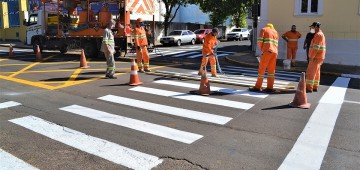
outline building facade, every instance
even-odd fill
[[[297,26],[297,30],[302,34],[302,38],[299,41],[299,48],[297,52],[297,60],[306,61],[306,54],[302,47],[306,35],[309,31],[309,25],[314,22],[317,21],[321,23],[321,30],[325,33],[327,46],[325,63],[335,64],[360,66],[360,0],[347,0],[343,1],[335,0],[261,0],[260,22],[258,27],[258,31],[266,25],[266,23],[272,23],[280,35],[291,29],[291,25],[295,24]],[[279,43],[279,52],[278,59],[286,59],[286,42],[280,38]],[[260,55],[258,48],[256,55]]]

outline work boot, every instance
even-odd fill
[[[264,92],[269,93],[273,93],[277,90],[266,88],[262,90]]]
[[[147,72],[151,72],[151,70],[150,69],[146,69],[143,71]]]
[[[261,91],[259,88],[251,87],[250,86],[249,91],[253,92],[257,92]]]
[[[306,89],[306,93],[312,93],[314,91],[312,90]]]
[[[295,67],[295,62],[293,62],[295,61],[291,62],[291,67]]]
[[[138,72],[140,73],[144,73],[145,71],[141,69],[139,69]]]
[[[318,92],[318,89],[315,89],[314,87],[313,92]]]
[[[113,75],[106,75],[106,78],[111,79],[117,79],[117,77]]]
[[[213,73],[211,77],[220,77],[218,75],[214,74]]]

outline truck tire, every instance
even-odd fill
[[[41,42],[39,39],[35,39],[37,40],[34,40],[32,44],[33,46],[33,51],[36,55],[37,51],[37,47],[38,45],[40,49],[40,53],[42,53],[42,49],[43,49]]]
[[[67,45],[63,45],[59,48],[61,49],[59,50],[61,54],[65,54],[68,50],[68,46]]]
[[[89,42],[88,42],[84,44],[83,49],[86,56],[92,57],[96,57],[98,53],[98,51],[95,45],[93,44],[95,43]]]

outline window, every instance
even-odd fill
[[[184,35],[188,35],[188,33],[189,32],[185,31],[181,34]]]
[[[19,9],[18,0],[7,0],[8,6],[8,11],[9,25],[10,29],[12,27],[18,27],[20,26]]]
[[[322,15],[323,7],[323,0],[295,0],[295,10],[294,12],[296,16],[307,15]]]
[[[37,24],[37,15],[31,15],[28,22],[30,24],[28,25],[33,25]]]
[[[186,32],[189,34],[187,35],[193,35],[194,33],[190,31]]]

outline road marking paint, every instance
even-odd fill
[[[353,101],[345,100],[344,101],[344,102],[349,103],[356,104],[360,104],[360,102]]]
[[[227,56],[231,54],[225,53],[223,54],[218,54],[217,57]]]
[[[175,51],[177,52],[173,52],[164,54],[165,55],[171,55],[185,52],[187,51]]]
[[[0,63],[2,61],[10,60],[8,59],[0,59]]]
[[[247,90],[238,90],[225,88],[217,87],[212,85],[210,88],[213,91],[217,91],[230,94],[234,94],[248,96],[252,97],[265,98],[269,95],[268,94],[253,92],[251,92]],[[182,82],[167,80],[158,80],[154,82],[156,83],[170,85],[189,88],[198,89],[200,85],[196,84],[186,83]]]
[[[37,65],[42,62],[36,62],[32,64],[31,64],[28,66],[24,68],[9,76],[7,76],[11,78],[14,77],[19,74],[20,74],[25,71],[35,66],[36,65]],[[57,55],[52,55],[54,56],[50,56],[42,60],[45,61],[52,58],[56,56]]]
[[[1,167],[0,169],[5,169],[3,170],[10,169],[19,169],[34,170],[38,170],[38,169],[34,167],[20,159],[5,151],[0,148],[0,159]]]
[[[304,129],[291,150],[279,168],[279,170],[298,169],[318,170],[320,168],[330,140],[335,124],[341,108],[350,79],[351,78],[346,78],[338,77],[332,85],[323,96],[320,100],[318,105],[310,118]]]
[[[224,69],[225,67],[228,68],[242,69],[245,70],[252,70],[256,71],[259,69],[255,68],[246,67],[234,66],[225,66]],[[301,75],[301,73],[297,72],[284,71],[280,70],[276,70],[276,73],[285,73],[293,75]],[[267,74],[267,71],[266,72]]]
[[[121,116],[112,114],[105,112],[101,111],[76,105],[72,105],[59,109],[65,111],[86,117],[104,122],[113,124],[135,130],[173,140],[185,143],[190,144],[204,136],[200,135],[171,128],[151,123]]]
[[[181,54],[179,54],[171,57],[179,57],[188,55],[195,54],[199,53],[199,51],[194,51],[196,52],[189,52]]]
[[[142,109],[154,111],[171,115],[188,118],[196,120],[218,124],[223,125],[233,119],[229,117],[228,117],[211,114],[207,113],[201,112],[185,109],[174,107],[159,104],[138,100],[122,97],[112,95],[108,95],[106,96],[100,97],[99,99],[111,102],[129,106],[140,108]]]
[[[10,77],[6,76],[4,76],[0,75],[0,79],[2,79],[15,82],[23,84],[30,85],[36,87],[44,88],[45,89],[52,90],[55,88],[52,86],[50,86],[40,83],[33,82],[26,80],[15,78]]]
[[[360,79],[360,75],[352,74],[341,74],[342,78],[343,77],[351,78]]]
[[[20,126],[62,143],[80,150],[102,158],[129,168],[136,169],[150,169],[160,164],[163,160],[151,155],[134,150],[117,144],[106,140],[91,136],[75,130],[62,126],[56,125],[56,124],[34,116],[28,116],[24,117],[10,120],[9,121]]]
[[[250,73],[240,72],[236,72],[228,71],[225,69],[221,69],[227,72],[226,73],[234,75],[239,74],[239,73],[245,76],[258,77],[258,74],[256,73],[252,74]],[[275,79],[278,80],[282,80],[293,81],[297,81],[300,79],[298,78],[290,78],[281,76],[277,76],[277,74],[275,74]],[[268,78],[267,77],[267,75],[264,75],[264,79]]]
[[[195,55],[187,57],[185,58],[196,58],[204,55],[200,54],[197,54],[199,55]]]
[[[253,74],[257,76],[258,70],[252,69],[242,69],[230,68],[224,67],[223,70],[235,71],[241,73],[247,72],[250,73],[255,73]],[[280,72],[276,72],[275,75],[276,76],[281,76],[294,77],[298,78],[301,76],[298,74],[284,73]],[[267,72],[268,71],[264,72],[267,73]]]
[[[20,103],[12,101],[10,101],[6,102],[0,103],[0,109],[12,107],[16,106],[21,105]]]
[[[235,108],[240,109],[245,109],[245,110],[249,109],[255,105],[251,104],[242,102],[238,102],[229,100],[212,98],[203,96],[187,94],[185,93],[181,93],[170,91],[144,87],[135,87],[128,90],[146,93],[151,94],[179,99],[187,100],[192,101],[209,104],[218,105],[222,106]]]
[[[74,72],[69,78],[65,84],[66,85],[67,83],[68,85],[70,81],[75,81],[75,80],[81,72],[82,70],[82,68],[79,68],[74,71]]]

